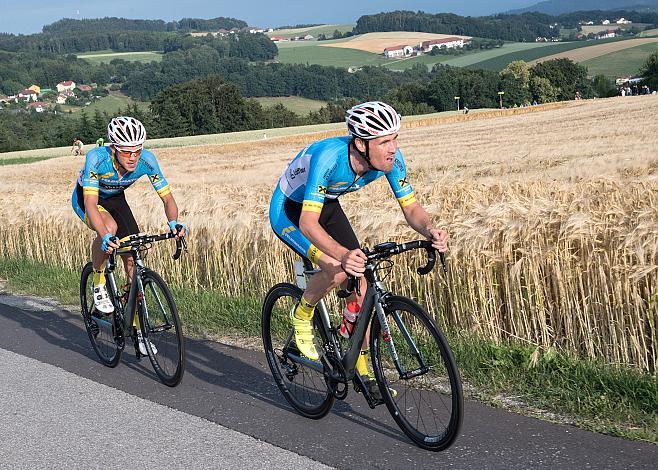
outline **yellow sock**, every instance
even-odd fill
[[[301,320],[306,320],[308,321],[312,319],[314,312],[315,306],[309,303],[302,297],[295,311],[295,317]]]
[[[356,363],[356,367],[357,373],[361,376],[370,376],[370,374],[367,366],[368,360],[368,351],[361,350],[360,354]]]
[[[100,271],[94,270],[93,273],[93,285],[96,286],[102,285],[106,283],[104,272],[104,269],[98,270]]]

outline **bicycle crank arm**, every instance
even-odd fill
[[[425,367],[421,367],[412,371],[401,374],[400,377],[405,380],[407,380],[423,375],[428,372],[429,372],[429,368]]]

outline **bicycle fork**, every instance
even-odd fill
[[[427,373],[429,369],[422,354],[416,345],[406,326],[400,317],[397,311],[391,311],[390,314],[399,329],[403,339],[406,341],[411,353],[418,361],[419,367],[411,371],[407,371],[401,362],[392,336],[390,330],[389,324],[381,300],[375,303],[375,309],[379,320],[382,339],[389,351],[399,375],[401,379],[407,380]]]

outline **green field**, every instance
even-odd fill
[[[646,30],[641,32],[639,35],[639,37],[654,37],[658,36],[658,29],[649,29],[651,30]]]
[[[618,38],[611,38],[613,39],[566,42],[556,43],[542,43],[547,45],[541,48],[530,48],[498,56],[476,63],[465,65],[470,68],[485,69],[499,71],[506,67],[510,62],[518,60],[523,60],[527,62],[574,49],[613,42],[617,42],[626,39]]]
[[[323,25],[305,28],[289,29],[280,29],[265,33],[270,37],[274,36],[289,37],[304,35],[312,35],[315,39],[319,34],[324,34],[328,37],[332,36],[335,30],[337,30],[344,33],[352,31],[355,25],[353,22],[349,24],[333,24]]]
[[[96,51],[89,53],[81,54],[77,55],[78,58],[86,60],[92,64],[107,63],[114,59],[122,59],[128,61],[150,62],[153,61],[159,62],[162,58],[163,53],[156,51],[134,52],[116,52],[110,50],[106,51]]]
[[[63,104],[62,109],[64,112],[71,111],[71,113],[77,113],[83,110],[89,115],[93,115],[97,109],[102,113],[106,112],[111,115],[114,114],[120,110],[124,110],[128,104],[137,103],[138,107],[146,110],[150,103],[148,102],[136,102],[127,96],[119,92],[112,92],[111,94],[93,102],[89,105],[85,107],[80,107],[64,105]]]
[[[279,54],[277,60],[282,63],[295,64],[313,64],[346,68],[353,66],[375,65],[383,65],[389,61],[382,55],[353,49],[326,47],[322,47],[315,43],[309,44],[304,46],[279,47]]]
[[[593,76],[601,74],[611,78],[615,78],[635,75],[645,63],[650,54],[658,50],[658,44],[646,44],[604,55],[596,58],[581,62],[580,65],[587,67],[589,76]]]
[[[294,96],[286,96],[284,97],[261,97],[253,98],[263,106],[269,107],[278,104],[283,104],[285,107],[299,115],[306,115],[311,111],[317,111],[328,103],[319,100],[315,100]]]

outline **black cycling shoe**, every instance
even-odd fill
[[[372,378],[368,376],[362,376],[363,383],[373,400],[378,403],[382,403],[383,399],[378,385],[376,381]]]

